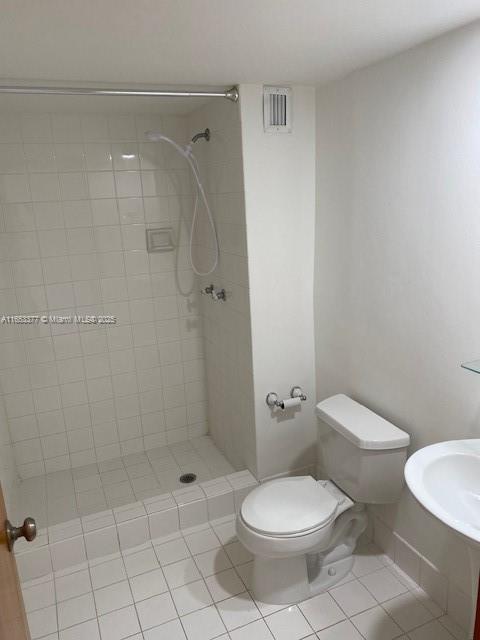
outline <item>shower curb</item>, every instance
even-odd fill
[[[249,470],[237,472],[185,488],[112,509],[92,514],[40,530],[35,541],[27,544],[23,540],[18,543],[15,552],[20,580],[24,582],[65,571],[72,567],[132,548],[163,537],[237,513],[245,497],[258,483]]]

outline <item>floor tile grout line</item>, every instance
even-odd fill
[[[188,639],[188,635],[183,622],[182,621],[182,616],[179,614],[177,605],[171,591],[169,591],[172,602],[176,612],[177,612],[178,619],[186,638]],[[168,581],[166,580],[167,587],[170,589],[170,586],[168,585]],[[207,590],[208,592],[208,587]]]
[[[333,627],[337,625],[335,624],[339,624],[344,621],[339,621],[339,622],[332,624],[334,625],[329,625],[317,631],[313,631],[313,635],[317,635],[319,632]],[[244,625],[239,625],[239,626],[232,629],[232,631],[235,630],[242,628],[244,628],[256,621],[252,621],[252,622],[247,623]],[[76,625],[73,625],[69,627],[64,628],[66,629],[70,629],[76,626],[78,626],[93,619],[92,617],[91,619],[83,621],[83,622]],[[419,627],[415,627],[415,629],[421,628],[421,627],[425,626],[433,621],[434,620],[432,620],[428,622],[418,626]],[[178,617],[179,620],[182,625],[182,627],[183,629],[183,625],[181,621],[181,618],[185,616],[178,615]],[[260,611],[261,616],[262,617],[257,620],[264,619],[265,621],[265,616],[262,615]],[[302,637],[306,638],[311,636],[312,634],[309,633],[308,635]],[[270,629],[267,624],[267,627],[270,634],[272,633]],[[402,636],[406,634],[405,633],[407,632],[403,631],[401,633]],[[156,626],[148,629],[148,630],[156,628]],[[227,630],[227,634],[230,638],[230,634]],[[359,632],[362,637],[364,637],[362,633],[361,635],[361,632]],[[350,620],[348,617],[344,620]],[[135,637],[136,634],[133,635],[135,636],[128,636],[131,637]],[[396,637],[396,638],[400,637],[400,635],[394,637]],[[309,624],[307,619],[307,622],[311,627],[310,622]],[[178,611],[175,606],[177,613],[178,614]],[[203,609],[199,609],[195,611],[202,610]],[[145,630],[142,630],[142,637],[143,635],[143,631]],[[445,630],[449,633],[448,629]],[[224,635],[223,633],[219,635]],[[128,608],[126,607],[121,607],[124,608]],[[273,614],[268,614],[271,615],[275,615]],[[184,615],[188,615],[190,614],[186,614]],[[167,623],[163,623],[161,624],[165,624]],[[216,636],[214,637],[218,637],[220,636]],[[118,610],[122,609],[120,608],[121,609],[116,609]],[[196,612],[194,611],[195,612],[190,612],[192,613]],[[288,605],[285,606],[288,607]],[[38,639],[41,640],[41,639],[42,638]],[[132,605],[127,605],[130,606]],[[355,614],[358,615],[360,614]],[[41,636],[44,637],[46,636]]]
[[[211,594],[207,584],[205,578],[201,577],[202,578],[185,584],[175,588],[171,588],[167,580],[165,580],[167,587],[169,590],[170,596],[178,614],[178,609],[173,596],[173,590],[184,587],[193,582],[203,582],[204,585],[211,598]],[[217,603],[213,601],[212,597],[212,602],[204,607],[201,607],[189,613],[195,613],[195,611],[199,611],[211,607],[209,606],[214,606],[224,625],[226,629],[226,627],[220,612],[217,607]],[[187,548],[190,554],[190,557],[193,561],[196,567],[195,560],[187,541],[186,536],[182,534],[182,537]],[[223,547],[217,537],[212,527],[210,525],[205,529],[200,530],[203,531],[211,531],[215,536],[220,545],[217,549]],[[182,616],[179,615],[180,621]],[[183,623],[181,623],[182,627],[183,629]],[[195,535],[193,534],[186,534],[189,535]],[[260,610],[259,612],[260,616],[261,614]],[[226,600],[230,598],[226,598]],[[158,557],[157,560],[158,562]],[[187,615],[189,614],[184,614]]]
[[[133,591],[131,586],[130,577],[128,574],[128,570],[122,553],[122,562],[124,569],[128,586],[132,600],[132,604],[140,631],[143,638],[143,631],[138,610],[136,605],[134,596]],[[156,555],[153,549],[153,544],[152,549],[156,559]]]
[[[339,623],[336,623],[332,625],[328,625],[327,627],[322,628],[322,629],[315,632],[314,630],[314,634],[319,632],[320,631],[324,631],[322,630],[330,628],[334,626]],[[239,627],[235,627],[235,630],[241,628],[248,626],[248,625],[252,623],[247,623],[244,625],[240,625]],[[420,628],[426,624],[429,624],[430,620],[429,622],[423,624],[418,626],[419,627],[415,627],[415,629]],[[261,618],[258,619],[266,619],[264,618],[269,616],[263,616],[260,610],[260,614]],[[78,624],[77,625],[73,625],[70,627],[66,627],[66,629],[69,629],[74,627],[75,626],[79,626]],[[79,624],[83,624],[83,623],[93,619],[94,618],[87,620],[80,623]],[[180,620],[181,622],[181,618],[184,616],[179,615],[178,617]],[[126,607],[122,607],[116,610],[119,610],[122,608],[128,608]],[[308,634],[309,635],[304,637],[308,637],[312,634]],[[402,631],[402,635],[406,632]],[[350,619],[347,616],[346,620]],[[307,619],[307,622],[311,627],[310,622],[309,624]],[[200,610],[202,609],[197,609],[197,611]],[[176,610],[178,614],[178,610],[176,609]],[[139,574],[142,575],[146,575],[144,574]],[[132,605],[128,605],[126,606],[130,606]],[[113,609],[112,612],[115,611]],[[185,614],[183,615],[187,615],[189,614]],[[272,615],[274,614],[270,614],[268,615]],[[288,605],[285,606],[288,607]],[[108,612],[108,613],[112,613],[110,612]],[[360,614],[355,614],[358,615]],[[398,637],[400,636],[395,636]],[[146,573],[148,573],[147,571]],[[153,595],[152,597],[154,597]],[[175,605],[175,609],[176,607]],[[193,611],[192,613],[194,613]],[[353,615],[352,617],[354,617]],[[154,628],[153,626],[152,628]],[[183,628],[183,625],[182,626]],[[447,631],[448,633],[448,630]]]
[[[44,582],[53,582],[54,592],[57,598],[58,586],[58,580],[63,577],[70,576],[77,574],[84,570],[88,571],[90,591],[84,594],[80,594],[56,603],[57,628],[60,632],[58,615],[58,607],[63,603],[75,598],[91,594],[97,616],[97,625],[99,625],[99,618],[97,603],[95,597],[95,592],[115,585],[125,581],[128,583],[132,604],[125,605],[111,610],[101,615],[106,615],[133,606],[142,635],[147,629],[142,629],[138,612],[137,604],[163,594],[168,593],[173,603],[177,617],[185,633],[185,629],[182,619],[186,616],[210,607],[214,608],[222,621],[222,623],[226,628],[226,625],[221,614],[220,603],[231,598],[239,597],[246,593],[251,599],[258,616],[257,620],[263,620],[267,622],[268,617],[272,616],[288,607],[288,605],[277,611],[266,614],[263,613],[241,574],[238,571],[238,567],[251,564],[251,560],[249,561],[235,564],[231,558],[229,558],[233,566],[214,573],[210,576],[203,576],[203,574],[192,582],[201,582],[212,599],[213,602],[195,609],[184,614],[180,615],[176,602],[173,596],[173,591],[192,583],[186,583],[177,587],[171,587],[165,577],[164,568],[157,554],[156,547],[161,547],[162,543],[158,545],[154,545],[151,541],[147,544],[142,546],[137,550],[124,550],[113,555],[117,556],[103,562],[91,563],[89,562],[85,563],[85,568],[80,568],[75,571],[59,576],[52,574],[52,578]],[[198,565],[195,557],[211,551],[221,550],[225,551],[225,547],[232,542],[227,538],[224,543],[220,541],[214,527],[209,522],[199,528],[196,527],[186,533],[182,532],[166,541],[164,544],[181,540],[185,546],[185,550],[188,555],[185,559],[193,561],[194,565],[199,569]],[[208,577],[213,577],[227,570],[231,570],[238,578],[246,589],[238,594],[234,594],[220,600],[214,601],[207,583]],[[132,585],[132,580],[138,576],[144,576],[159,569],[165,581],[165,590],[136,602],[133,592]],[[96,567],[104,565],[119,559],[125,575],[123,579],[101,587],[97,589],[93,589],[92,570]],[[153,566],[135,575],[129,575],[127,569],[126,562],[126,558],[151,550],[156,566]],[[423,604],[422,600],[419,596],[419,588],[415,589],[413,584],[404,592],[389,599],[392,600],[406,594],[411,594],[412,598],[419,604],[424,607],[430,616],[430,620],[418,625],[408,632],[402,630],[400,635],[408,637],[407,634],[440,619],[445,613],[444,611],[434,614]],[[192,552],[192,547],[188,545],[188,538],[191,545],[195,534],[201,535],[206,533],[212,534],[218,543],[214,548],[206,551],[201,551],[196,554]],[[376,598],[371,594],[376,604],[352,615],[348,616],[343,608],[330,593],[331,596],[347,620],[356,627],[354,620],[355,616],[360,615],[375,608],[380,608],[385,615],[401,628],[396,621]],[[364,587],[367,592],[371,593],[366,586],[362,583],[360,578],[366,575],[372,575],[384,569],[378,569],[359,577],[355,576],[351,579]],[[308,618],[299,605],[302,603],[298,603],[295,605],[289,605],[300,611],[307,624],[313,629],[313,625],[309,622]],[[227,637],[231,637],[230,632],[247,626],[255,621],[251,621],[227,631]],[[335,626],[335,624],[327,626],[317,631],[313,631],[313,635],[318,634],[325,629]],[[94,617],[77,624],[64,628],[69,629],[94,619]],[[442,627],[451,636],[449,630],[442,623]],[[170,566],[176,563],[170,563],[164,566]],[[267,623],[270,635],[272,633]],[[311,636],[310,632],[306,637]],[[47,607],[41,607],[40,610]]]
[[[442,618],[446,615],[448,615],[448,613],[445,613],[437,619],[438,621],[441,625],[451,636],[453,640],[455,640],[456,636],[448,629],[442,621],[441,618]],[[465,633],[462,629],[463,636],[465,640],[467,640]]]
[[[316,632],[313,628],[308,619],[302,610],[299,605],[301,603],[298,603],[295,605],[297,610],[298,610],[305,620],[308,625],[312,630],[312,633],[316,634]],[[309,636],[304,636],[307,637]]]
[[[384,603],[379,603],[380,606],[385,612],[402,630],[404,634],[408,634],[415,630],[420,628],[441,617],[444,613],[443,611],[439,616],[435,616],[425,607],[424,607],[431,616],[430,620],[414,627],[408,630],[404,630],[402,627],[393,617],[383,606]],[[420,605],[422,603],[419,601]],[[405,594],[400,594],[403,595]]]
[[[91,569],[116,560],[114,559],[104,561],[106,562],[96,564],[84,569],[79,569],[71,573],[65,574],[65,576],[61,576],[58,578],[53,578],[54,583],[60,578],[65,577],[71,575],[75,575],[75,573],[79,573],[83,571],[88,570],[90,579],[91,589],[92,592],[98,591],[120,583],[126,580],[130,581],[131,579],[139,576],[140,575],[147,575],[159,569],[162,570],[162,574],[164,574],[162,565],[161,565],[157,557],[157,561],[159,562],[159,566],[140,573],[134,576],[130,577],[128,576],[127,571],[126,574],[126,578],[120,579],[108,584],[101,587],[95,588],[93,586],[91,576]],[[192,583],[200,581],[202,578],[205,582],[206,578],[212,577],[221,573],[228,570],[234,570],[237,575],[241,581],[245,586],[245,590],[249,592],[249,593],[253,598],[253,594],[249,591],[247,586],[238,573],[235,566],[233,566],[214,573],[209,576],[201,576],[201,578],[196,579],[184,584],[177,587],[172,587],[168,586],[168,582],[166,581],[169,590],[174,590]],[[375,607],[370,607],[366,609],[353,615],[357,615]],[[185,558],[185,560],[190,559],[195,560],[195,556],[190,554],[189,558]],[[73,599],[79,596],[72,596],[72,598],[68,598],[62,601],[63,602]],[[128,555],[136,555],[136,553],[140,553],[143,551],[138,551]],[[118,558],[116,559],[120,559],[125,556],[120,553]],[[172,562],[164,566],[171,566],[172,564],[176,564],[176,562]],[[377,601],[378,605],[382,606],[382,603]],[[342,611],[348,619],[347,614],[342,610]],[[139,602],[144,600],[150,598],[143,598],[145,599],[139,600]],[[337,606],[341,609],[341,607],[337,602]],[[286,608],[291,605],[285,605],[284,608]],[[126,571],[126,567],[123,562],[124,567]],[[434,617],[432,614],[432,620]],[[216,549],[221,548],[220,546]],[[177,561],[182,562],[183,560]],[[236,566],[241,566],[240,564]],[[228,597],[224,599],[229,599]],[[443,611],[442,613],[441,615],[443,615]],[[209,553],[208,552],[203,553]],[[244,563],[247,564],[249,563]],[[149,596],[152,597],[154,596]],[[267,614],[270,615],[272,614]],[[197,566],[198,569],[198,565]]]

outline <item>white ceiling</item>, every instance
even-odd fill
[[[480,17],[480,0],[0,0],[0,78],[7,79],[154,84],[228,85],[240,82],[297,82],[318,84],[411,46]]]

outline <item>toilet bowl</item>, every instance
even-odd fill
[[[310,475],[280,479],[265,483],[249,494],[244,501],[237,517],[237,536],[242,543],[254,556],[252,580],[252,589],[259,601],[277,604],[287,604],[301,601],[331,586],[348,574],[353,564],[353,552],[357,539],[366,528],[367,519],[363,505],[356,505],[331,482],[314,480]]]
[[[274,604],[291,604],[303,600],[331,587],[349,573],[353,564],[353,552],[359,537],[367,527],[367,516],[364,503],[396,502],[402,487],[403,469],[409,435],[348,397],[341,394],[316,405],[319,419],[319,474],[327,475],[330,480],[315,480],[311,475],[280,478],[261,484],[246,497],[237,515],[236,526],[238,539],[253,555],[252,591],[259,601]]]

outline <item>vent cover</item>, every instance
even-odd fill
[[[264,86],[264,128],[266,132],[283,133],[287,133],[291,132],[292,114],[292,92],[291,88],[285,87]]]

